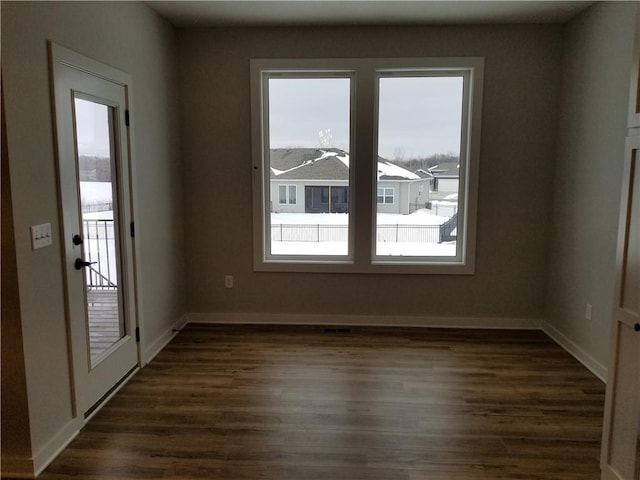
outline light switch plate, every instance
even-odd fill
[[[42,224],[31,226],[31,232],[32,246],[33,250],[39,249],[48,246],[52,244],[51,224],[49,223]]]

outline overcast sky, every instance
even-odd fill
[[[397,77],[381,79],[379,105],[380,113],[379,136],[379,155],[391,159],[401,156],[407,159],[417,156],[426,156],[438,153],[459,153],[462,97],[462,77]],[[332,78],[316,79],[273,79],[269,79],[269,110],[270,148],[301,147],[336,147],[349,152],[349,79]],[[86,155],[109,156],[107,107],[82,100],[76,99],[76,110],[80,153]],[[330,139],[323,143],[318,135],[321,131],[325,134],[330,129]]]
[[[104,157],[108,157],[110,149],[109,138],[108,107],[104,105],[81,99],[75,98],[76,131],[78,144],[78,154],[82,155]]]
[[[391,159],[399,155],[407,159],[417,156],[426,156],[438,153],[459,153],[461,129],[462,77],[423,77],[399,78],[381,78],[380,85],[379,155]],[[269,119],[271,148],[328,146],[320,141],[319,132],[330,130],[332,138],[330,146],[349,151],[349,79],[269,79],[269,81]]]

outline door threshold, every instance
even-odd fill
[[[128,372],[112,387],[92,406],[86,411],[84,415],[85,423],[89,421],[115,394],[119,391],[140,368],[137,364]]]

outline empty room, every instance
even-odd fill
[[[1,476],[7,479],[379,479],[392,480],[567,479],[640,480],[640,152],[640,7],[634,1],[261,1],[1,2],[2,117],[2,187]]]

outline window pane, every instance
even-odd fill
[[[349,205],[348,201],[349,181],[349,142],[351,106],[351,78],[326,77],[322,78],[286,78],[282,76],[268,77],[267,91],[268,101],[269,164],[271,205],[274,205],[274,185],[287,181],[286,204],[271,210],[269,219],[271,233],[267,250],[270,256],[285,255],[292,256],[348,256]],[[278,203],[283,203],[281,190]],[[299,202],[297,198],[298,190],[302,194]]]
[[[286,186],[284,185],[280,185],[279,188],[279,203],[281,204],[285,204],[286,202]]]
[[[435,257],[456,256],[457,243],[458,177],[461,147],[463,87],[463,76],[415,76],[385,76],[379,79],[378,158],[377,172],[378,194],[376,217],[376,256]],[[439,191],[433,188],[434,183],[438,185]]]

